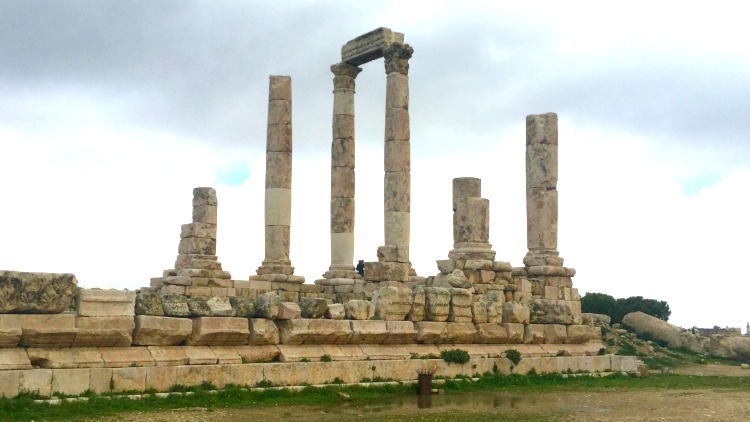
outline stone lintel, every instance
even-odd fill
[[[356,66],[375,60],[384,56],[384,49],[395,42],[400,43],[404,43],[404,34],[390,30],[391,29],[381,27],[360,36],[359,36],[342,46],[341,53],[342,61]]]

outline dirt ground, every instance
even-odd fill
[[[343,400],[340,405],[263,407],[244,409],[208,410],[197,408],[162,412],[122,414],[102,420],[114,422],[136,421],[179,422],[211,421],[222,422],[259,421],[266,422],[287,421],[310,422],[335,420],[339,422],[366,420],[371,422],[407,420],[454,421],[489,420],[539,420],[569,422],[588,421],[750,421],[750,395],[746,392],[706,390],[673,390],[652,389],[639,391],[606,391],[516,394],[510,393],[466,393],[431,396],[428,403],[415,397],[400,399],[368,406],[354,406]],[[678,368],[675,373],[699,376],[750,376],[750,371],[735,366],[719,365],[696,365]]]

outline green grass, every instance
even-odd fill
[[[73,420],[111,415],[126,412],[150,412],[182,408],[201,407],[210,410],[226,408],[242,408],[264,406],[335,406],[342,402],[337,392],[345,392],[350,398],[346,401],[352,405],[365,404],[414,395],[416,391],[416,385],[406,386],[402,385],[367,387],[356,386],[324,388],[306,388],[300,392],[292,392],[284,390],[268,390],[261,392],[251,392],[232,386],[213,394],[206,392],[214,386],[206,385],[192,388],[178,387],[177,390],[195,392],[188,396],[171,396],[165,399],[150,397],[139,400],[131,400],[123,398],[91,397],[88,402],[74,402],[57,405],[35,404],[31,396],[23,396],[13,399],[0,399],[0,413],[2,420],[15,421],[42,420]],[[735,378],[727,377],[697,377],[674,375],[654,375],[643,378],[637,378],[619,375],[602,378],[587,377],[565,378],[559,375],[540,375],[530,376],[487,374],[476,381],[449,380],[439,387],[448,393],[495,392],[510,392],[517,394],[540,392],[553,392],[622,391],[644,389],[678,389],[683,390],[706,389],[718,389],[750,392],[750,377]]]

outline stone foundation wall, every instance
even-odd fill
[[[169,391],[173,385],[196,386],[208,381],[220,389],[228,384],[254,386],[261,382],[282,386],[331,383],[337,378],[346,383],[355,383],[378,378],[405,381],[417,379],[417,370],[433,370],[436,376],[454,377],[458,375],[470,376],[495,371],[505,374],[527,374],[532,368],[538,373],[567,372],[637,372],[637,362],[634,357],[614,356],[587,356],[596,353],[597,344],[580,345],[522,345],[515,347],[496,345],[475,345],[307,346],[203,346],[43,349],[0,349],[0,397],[13,397],[22,392],[31,392],[47,398],[54,393],[79,395],[88,390],[97,394],[117,392]],[[418,359],[414,357],[438,355],[441,351],[460,347],[470,353],[472,359],[463,365],[447,363],[441,359]],[[509,348],[519,350],[524,357],[517,366],[501,355]],[[554,357],[561,350],[580,356]],[[331,357],[331,362],[320,362],[323,355]],[[277,359],[282,362],[261,362]]]

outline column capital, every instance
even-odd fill
[[[384,54],[386,75],[395,72],[407,75],[409,67],[408,60],[413,56],[413,48],[407,44],[393,43],[384,48]]]
[[[360,67],[343,62],[331,65],[330,68],[331,72],[336,76],[348,76],[352,78],[356,78],[356,76],[363,70]]]

